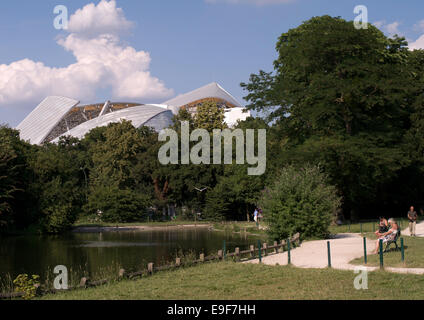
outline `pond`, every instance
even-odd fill
[[[156,265],[162,265],[174,259],[178,253],[196,252],[197,258],[200,253],[215,254],[223,245],[223,240],[226,240],[226,249],[233,251],[237,246],[242,250],[247,249],[250,244],[255,244],[255,238],[247,236],[243,233],[233,233],[218,231],[212,231],[204,227],[191,228],[169,228],[157,230],[141,231],[127,231],[84,233],[69,233],[58,236],[29,235],[0,238],[0,277],[10,274],[14,278],[20,273],[39,274],[43,279],[47,276],[54,278],[53,270],[56,265],[65,265],[71,273],[80,276],[92,275],[103,269],[118,266],[130,271],[145,269],[148,262],[152,262]]]

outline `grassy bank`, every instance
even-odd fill
[[[424,268],[424,238],[404,236],[402,235],[404,242],[404,247],[405,261],[406,262],[402,263],[401,258],[401,251],[399,250],[397,251],[391,250],[385,253],[383,257],[385,266],[396,267]],[[368,266],[379,266],[379,255],[373,255],[368,255]],[[363,235],[372,240],[376,240],[376,235],[372,233],[368,233]],[[364,260],[362,258],[351,261],[354,264],[363,264]],[[394,249],[395,247],[393,243],[390,248]],[[400,241],[397,242],[400,244]]]
[[[81,300],[104,299],[215,299],[223,300],[234,299],[377,299],[424,299],[424,280],[423,276],[396,274],[378,271],[369,274],[368,290],[355,290],[353,283],[354,279],[357,275],[349,271],[322,269],[301,269],[285,266],[272,266],[226,262],[210,263],[156,274],[150,277],[134,280],[126,280],[94,288],[71,291],[53,295],[44,296],[43,299],[64,299]]]
[[[377,228],[378,218],[376,218],[375,221],[361,222],[363,223],[357,222],[353,223],[347,222],[341,225],[334,225],[330,226],[330,233],[332,234],[345,233],[360,233],[361,231],[361,224],[362,226],[362,232],[364,233],[373,232],[378,229]],[[402,230],[408,226],[408,219],[406,218],[395,218],[396,222],[397,220],[400,225]]]
[[[94,222],[90,220],[82,218],[84,219],[80,219],[74,223],[73,227],[117,227],[115,226],[122,227],[147,226],[151,227],[160,226],[174,226],[183,225],[206,224],[211,224],[211,222],[202,220],[181,220],[159,221],[154,221],[148,222],[144,221],[140,222],[118,223],[112,223],[97,221],[99,222]]]

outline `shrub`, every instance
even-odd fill
[[[39,285],[39,276],[37,275],[32,275],[31,279],[27,274],[21,274],[17,276],[17,277],[13,282],[15,286],[15,292],[20,292],[24,293],[24,294],[23,298],[27,300],[34,298],[36,295],[37,290],[36,285]]]
[[[341,199],[338,195],[335,187],[327,183],[327,175],[321,172],[320,167],[307,165],[299,170],[292,166],[285,167],[277,177],[274,183],[271,187],[264,190],[260,203],[263,210],[265,220],[269,227],[267,231],[271,238],[275,240],[284,239],[298,232],[300,233],[302,238],[313,237],[323,238],[328,235],[331,222],[336,210],[340,205]]]
[[[130,189],[120,189],[115,186],[98,186],[92,190],[89,196],[87,208],[90,214],[99,213],[102,221],[115,223],[120,222],[126,222],[139,221],[146,218],[146,211],[150,204],[150,198],[144,194],[140,194]]]

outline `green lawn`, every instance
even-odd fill
[[[404,239],[404,247],[405,261],[406,262],[402,263],[401,258],[401,251],[399,250],[397,251],[391,250],[383,254],[384,264],[385,266],[396,267],[424,268],[424,238],[416,237],[411,237],[402,235],[401,237]],[[375,255],[369,255],[367,261],[368,259],[368,265],[373,266],[379,266],[379,254]],[[352,260],[352,264],[363,264],[364,262],[363,258]],[[371,239],[376,240],[376,235],[372,233],[368,233],[364,235]],[[394,249],[395,247],[393,243],[390,248]],[[401,240],[398,240],[399,245]],[[374,243],[373,246],[374,249]]]
[[[339,226],[335,225],[330,226],[330,234],[347,233],[360,233],[361,231],[361,224],[362,226],[362,232],[365,233],[369,232],[373,232],[377,230],[378,223],[378,219],[376,217],[375,221],[370,222],[354,223],[350,223],[348,222],[344,224]],[[395,219],[400,225],[401,229],[405,229],[408,225],[408,219],[406,218],[395,218]]]
[[[349,271],[322,269],[303,269],[285,266],[272,266],[226,262],[215,262],[171,271],[161,272],[149,277],[136,280],[126,280],[101,286],[96,288],[82,289],[42,297],[42,299],[71,299],[76,300],[109,299],[214,299],[224,300],[247,299],[386,299],[424,299],[424,276],[397,274],[379,271],[369,273],[368,290],[356,290],[353,285],[354,279],[357,275]]]

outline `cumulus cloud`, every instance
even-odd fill
[[[116,1],[108,1],[110,2],[102,0],[97,6],[93,3],[91,3],[78,10],[70,17],[68,25],[68,31],[86,36],[93,36],[101,34],[115,34],[115,35],[124,33],[128,31],[134,26],[133,22],[127,20],[122,9],[116,7]]]
[[[420,49],[424,49],[424,35],[421,35],[418,39],[412,42],[410,42],[408,46],[410,50]]]
[[[47,95],[62,95],[85,101],[90,101],[96,98],[96,91],[100,89],[107,89],[111,91],[111,98],[136,100],[142,102],[143,99],[163,99],[172,95],[173,91],[167,88],[162,81],[150,74],[149,69],[151,58],[147,51],[137,51],[134,47],[121,45],[119,35],[123,32],[130,30],[133,24],[125,18],[122,9],[116,7],[116,0],[102,0],[96,5],[90,4],[76,11],[70,18],[68,29],[68,34],[60,38],[56,42],[66,50],[72,53],[75,58],[76,62],[62,68],[47,67],[43,62],[36,62],[29,59],[25,59],[6,64],[0,64],[0,105],[21,105],[25,103],[33,105],[39,102]]]
[[[390,37],[392,37],[395,35],[403,36],[403,32],[401,31],[400,31],[399,27],[401,24],[401,22],[397,21],[395,21],[391,23],[385,23],[387,22],[383,20],[381,21],[377,21],[372,24],[384,32]]]
[[[290,3],[296,1],[294,0],[205,0],[206,3],[216,4],[217,3],[239,4],[251,4],[259,6],[271,5],[280,4],[285,4]]]

